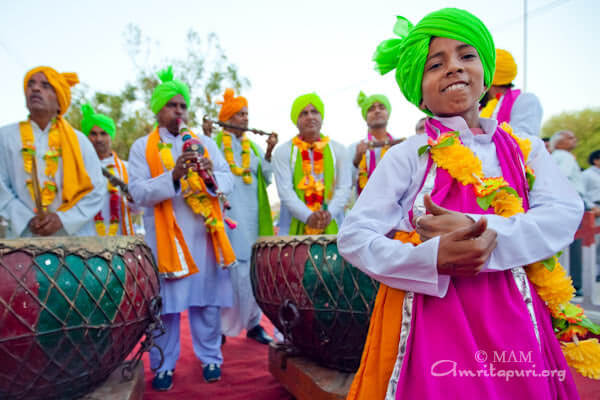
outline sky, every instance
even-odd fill
[[[227,57],[252,84],[242,94],[249,99],[250,127],[279,133],[281,142],[290,138],[298,132],[289,119],[291,104],[296,96],[315,90],[325,102],[324,133],[347,145],[366,136],[366,126],[356,103],[358,92],[386,94],[393,103],[388,132],[397,137],[410,136],[422,113],[404,99],[391,73],[383,77],[374,71],[371,56],[379,42],[393,37],[392,29],[397,15],[402,15],[415,23],[427,13],[449,5],[448,1],[360,1],[346,0],[264,1],[204,0],[171,2],[147,0],[64,1],[0,0],[0,126],[27,118],[22,79],[27,70],[38,65],[49,65],[62,72],[74,71],[90,89],[117,93],[125,84],[135,80],[135,68],[125,48],[124,32],[128,24],[133,23],[156,42],[149,63],[158,64],[169,58],[184,58],[186,32],[193,28],[204,38],[211,32],[215,32]],[[593,0],[528,0],[527,90],[539,96],[544,109],[544,121],[560,112],[600,106],[595,94],[600,92],[600,81],[597,77],[600,55],[594,42],[600,35],[597,17],[600,13],[600,3]],[[452,5],[473,12],[489,27],[497,47],[511,50],[520,68],[514,84],[523,89],[524,79],[523,0],[482,1],[455,0]],[[257,137],[256,142],[263,143],[265,138]]]

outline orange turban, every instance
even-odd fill
[[[248,103],[246,98],[242,96],[235,97],[234,90],[230,88],[227,88],[223,96],[223,101],[218,101],[217,104],[221,104],[222,106],[218,117],[221,122],[224,122],[228,120],[235,114],[240,111],[243,107],[247,107]]]
[[[24,82],[24,90],[26,90],[30,79],[35,73],[42,72],[45,76],[50,84],[55,90],[60,111],[60,115],[62,115],[68,110],[71,100],[71,92],[70,88],[80,82],[76,73],[59,73],[51,67],[41,66],[32,69],[25,75]]]

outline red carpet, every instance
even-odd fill
[[[228,338],[223,348],[224,362],[222,366],[222,377],[220,381],[215,383],[207,383],[203,380],[201,363],[196,357],[193,350],[187,313],[183,313],[181,320],[181,350],[174,377],[174,385],[172,390],[167,392],[157,392],[152,389],[151,382],[153,375],[149,367],[149,359],[147,353],[143,357],[144,362],[146,383],[144,400],[199,399],[242,400],[293,400],[292,396],[272,377],[268,370],[268,346],[262,345],[252,340],[246,339],[244,331],[238,338]],[[269,333],[273,335],[273,327],[267,319],[263,317],[263,325]]]
[[[191,339],[187,313],[183,313],[181,323],[181,352],[174,379],[174,386],[172,390],[167,392],[156,392],[151,387],[151,382],[153,375],[149,368],[149,361],[147,353],[143,356],[146,382],[144,400],[167,400],[176,399],[180,400],[195,399],[243,400],[291,400],[295,399],[272,377],[268,370],[268,346],[262,345],[252,340],[246,339],[244,331],[238,338],[228,338],[223,350],[224,358],[221,381],[209,384],[205,382],[202,376],[201,364],[194,354]],[[600,382],[585,378],[573,372],[581,400],[600,400]],[[273,335],[273,325],[263,316],[263,325],[269,333]]]

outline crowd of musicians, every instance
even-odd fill
[[[256,143],[248,138],[249,103],[230,88],[223,93],[217,122],[204,119],[201,133],[187,128],[191,92],[170,67],[158,72],[159,82],[148,105],[157,119],[153,130],[133,143],[125,162],[110,147],[118,132],[112,119],[84,104],[80,130],[74,129],[63,116],[70,106],[72,87],[79,82],[77,75],[42,66],[26,72],[23,84],[29,119],[0,128],[0,215],[8,222],[8,237],[134,235],[139,228],[135,216],[142,215],[145,240],[156,257],[163,301],[162,318],[167,333],[156,339],[165,358],[151,351],[152,368],[157,368],[152,386],[157,390],[170,390],[180,350],[180,314],[188,310],[194,352],[203,364],[203,378],[210,383],[221,379],[222,348],[227,336],[236,336],[246,329],[247,337],[267,345],[272,339],[260,325],[261,313],[253,297],[250,280],[251,247],[259,236],[274,235],[273,216],[266,189],[274,179],[281,203],[277,225],[278,235],[339,234],[340,252],[351,262],[381,282],[392,302],[394,290],[403,293],[394,314],[406,319],[407,292],[424,317],[412,321],[418,334],[429,335],[428,330],[454,330],[440,316],[440,308],[448,307],[448,317],[461,319],[458,335],[474,314],[470,301],[494,309],[490,295],[499,296],[504,306],[512,306],[513,318],[539,318],[541,310],[514,305],[535,291],[508,282],[510,269],[547,258],[568,244],[580,219],[581,205],[573,189],[557,170],[539,138],[542,108],[536,96],[514,89],[516,66],[509,52],[495,48],[489,32],[477,18],[461,10],[446,9],[429,15],[416,27],[400,17],[395,28],[403,45],[383,42],[374,58],[382,74],[407,63],[396,75],[404,96],[428,115],[417,123],[416,132],[387,132],[392,106],[385,95],[359,93],[357,110],[366,122],[363,141],[341,144],[320,132],[325,113],[324,101],[314,92],[295,98],[289,117],[298,134],[281,144],[276,133],[267,134],[265,143]],[[514,345],[523,350],[545,340],[544,324],[522,321],[519,329],[510,324],[492,328],[503,334],[520,336]],[[392,342],[392,364],[380,361],[377,367],[397,380],[418,370],[397,370],[404,360],[396,356],[401,333]],[[486,193],[491,214],[481,219],[478,203],[465,184]],[[482,293],[461,286],[483,276],[496,293]],[[497,309],[479,317],[484,325],[503,318]],[[539,363],[549,367],[544,355],[556,353],[556,345],[544,345]],[[432,352],[413,340],[412,358]],[[416,396],[423,395],[417,380],[402,387]],[[449,312],[461,302],[467,304],[460,317]],[[355,382],[354,395],[370,385]],[[536,176],[534,191],[529,180],[529,166]],[[511,203],[513,195],[525,200],[522,206]],[[495,199],[488,198],[496,189],[509,186],[512,190],[499,190]],[[440,339],[435,349],[442,351],[448,340]],[[392,51],[400,52],[394,61],[385,61]],[[464,388],[471,394],[480,393],[469,384]],[[428,18],[439,27],[429,32]],[[360,369],[369,368],[369,358],[364,358]],[[558,390],[568,393],[573,389],[567,384]],[[495,392],[492,384],[484,388],[487,394]],[[523,213],[510,218],[500,212]],[[491,281],[500,275],[506,282]]]

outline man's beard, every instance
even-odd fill
[[[372,130],[386,128],[387,126],[387,121],[375,121],[369,125],[369,128]]]

